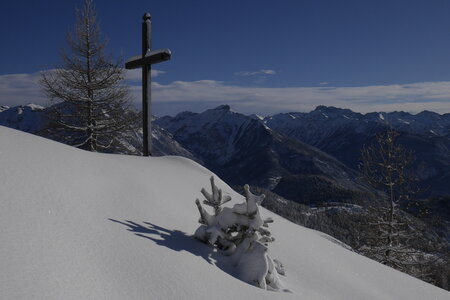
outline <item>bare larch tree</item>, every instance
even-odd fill
[[[42,73],[41,84],[46,94],[53,104],[49,110],[50,125],[47,133],[50,137],[74,146],[91,151],[113,152],[115,147],[120,146],[118,139],[134,125],[132,114],[127,112],[130,105],[129,91],[123,81],[124,77],[124,70],[120,67],[121,60],[114,61],[104,54],[106,41],[101,34],[94,6],[92,0],[85,0],[82,9],[77,9],[76,18],[76,24],[74,30],[68,34],[67,39],[68,49],[62,50],[62,67]]]
[[[430,266],[439,258],[432,254],[434,251],[426,248],[431,241],[421,228],[417,227],[420,223],[401,209],[406,207],[418,191],[416,185],[417,180],[412,171],[412,165],[415,160],[414,154],[403,147],[396,141],[400,134],[392,129],[388,129],[377,135],[373,143],[363,147],[360,168],[362,172],[371,185],[387,194],[387,200],[379,202],[370,209],[365,239],[366,243],[359,250],[364,254],[382,263],[427,281],[431,281]]]

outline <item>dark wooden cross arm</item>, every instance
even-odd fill
[[[170,60],[171,56],[171,51],[168,49],[158,49],[160,50],[148,51],[143,58],[141,55],[135,56],[126,61],[125,68],[128,69],[133,69],[140,68],[146,65],[150,65],[158,63],[165,61]]]

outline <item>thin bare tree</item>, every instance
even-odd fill
[[[415,160],[414,153],[406,149],[398,143],[399,132],[389,128],[387,130],[377,135],[374,141],[369,145],[365,145],[362,150],[360,169],[370,184],[377,189],[383,191],[388,198],[378,202],[369,209],[368,220],[368,228],[365,232],[364,243],[359,250],[364,254],[382,263],[427,281],[432,281],[433,271],[430,267],[441,259],[440,255],[436,255],[437,249],[433,244],[433,234],[426,231],[426,226],[420,226],[421,222],[403,211],[401,207],[407,207],[408,204],[418,192],[417,185],[417,179],[414,175],[412,165]]]
[[[74,146],[91,151],[111,152],[119,145],[118,140],[123,134],[133,126],[133,114],[126,113],[131,103],[128,89],[124,83],[124,71],[121,67],[121,58],[114,61],[104,54],[106,41],[101,34],[94,5],[92,0],[85,0],[82,8],[76,10],[76,22],[74,30],[68,34],[67,39],[68,49],[64,49],[61,54],[63,63],[61,67],[42,73],[41,84],[46,94],[53,104],[49,110],[50,125],[47,133],[50,137]]]

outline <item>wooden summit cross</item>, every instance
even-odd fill
[[[147,13],[143,16],[142,31],[142,55],[135,56],[126,61],[125,68],[130,69],[142,68],[142,106],[143,128],[143,156],[150,156],[152,151],[151,138],[151,65],[171,59],[171,51],[168,49],[162,49],[151,51],[151,15]]]

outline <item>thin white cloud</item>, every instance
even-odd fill
[[[221,82],[209,80],[186,82],[179,81],[164,85],[153,83],[153,98],[155,102],[155,111],[159,114],[172,114],[183,110],[200,111],[222,104],[230,104],[234,110],[245,113],[255,113],[266,115],[279,112],[298,111],[309,111],[320,105],[325,105],[351,109],[358,112],[389,111],[401,110],[415,113],[425,110],[429,110],[444,113],[450,113],[450,82],[425,82],[401,85],[386,85],[355,87],[294,87],[278,88],[248,87],[228,85]]]
[[[138,68],[139,69],[125,70],[125,76],[128,81],[141,81],[142,75],[142,69]],[[151,77],[154,78],[166,73],[167,72],[159,70],[153,69],[151,71]]]
[[[0,105],[12,106],[33,103],[43,105],[49,105],[49,100],[45,95],[39,83],[41,76],[41,72],[34,72],[36,73],[22,74],[12,74],[0,75]],[[140,81],[142,77],[141,69],[135,69],[133,70],[126,70],[126,79],[131,82]],[[151,74],[153,78],[165,73],[164,71],[152,69]]]
[[[326,81],[322,81],[324,82],[320,82],[319,85],[327,85],[330,83]]]
[[[199,81],[176,81],[169,84],[161,84],[154,81],[152,85],[153,89],[152,99],[154,104],[154,112],[159,115],[168,114],[174,114],[183,110],[200,111],[222,104],[230,104],[234,110],[245,113],[256,113],[263,115],[291,111],[309,111],[320,105],[328,105],[350,109],[361,112],[402,110],[415,113],[426,109],[440,113],[450,113],[450,81],[436,82],[421,82],[409,84],[378,85],[357,87],[332,87],[328,86],[272,88],[260,87],[250,87],[231,85],[219,81],[209,80]],[[0,105],[6,105],[10,106],[31,103],[46,105],[48,102],[37,83],[40,77],[39,72],[30,74],[16,74],[0,75]],[[130,87],[136,106],[140,107],[141,92],[139,82],[132,82],[136,84]],[[140,81],[140,73],[136,73],[134,78]]]
[[[12,74],[0,75],[0,105],[6,105],[10,106],[24,104],[32,103],[46,105],[48,101],[38,83],[40,76],[40,71],[35,73],[27,74]]]
[[[244,71],[236,72],[235,75],[238,76],[248,76],[265,75],[275,75],[277,72],[275,70],[267,69],[262,69],[262,70],[250,72],[251,71]]]

